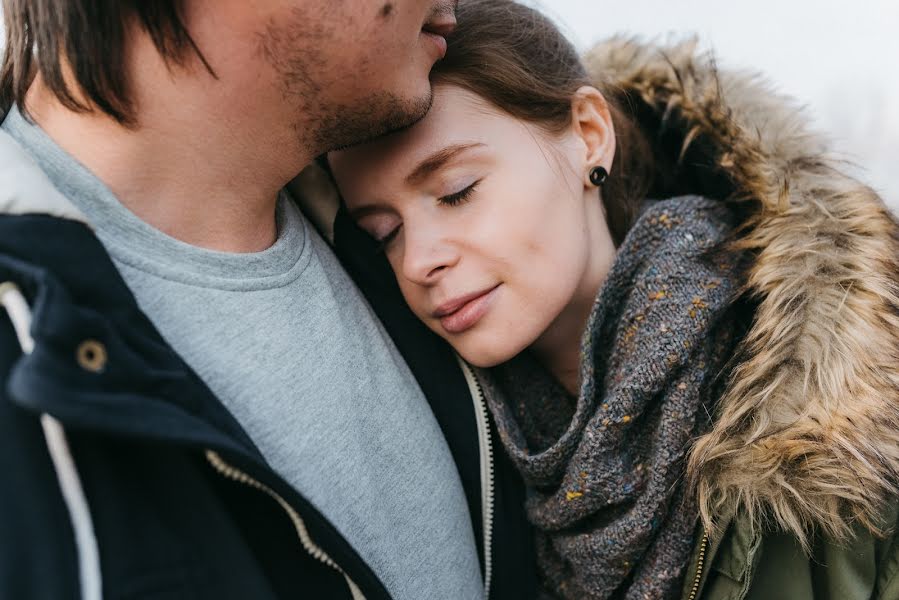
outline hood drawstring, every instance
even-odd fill
[[[74,532],[79,564],[80,587],[82,600],[102,600],[102,581],[98,546],[89,508],[64,430],[60,422],[47,413],[41,415],[40,420],[49,453],[55,469],[63,497],[69,513]],[[30,308],[18,287],[10,282],[0,283],[0,303],[6,310],[10,317],[23,353],[30,354],[35,346],[30,331],[32,319]]]

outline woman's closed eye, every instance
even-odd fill
[[[465,188],[457,192],[438,198],[438,203],[447,206],[455,206],[463,203],[468,200],[479,184],[480,184],[481,180],[476,180]]]
[[[377,212],[367,214],[356,221],[357,226],[365,232],[375,243],[380,251],[394,238],[402,223],[401,219],[396,215],[386,211],[375,211]]]
[[[400,224],[385,235],[379,238],[375,236],[375,242],[377,243],[378,251],[380,252],[384,252],[392,241],[395,239],[402,225]]]
[[[438,204],[451,207],[460,205],[469,200],[471,196],[482,180],[477,180],[457,192],[439,197],[437,200]],[[370,232],[378,247],[378,251],[386,251],[389,246],[396,238],[402,226],[402,222],[386,233],[381,235],[373,232]]]

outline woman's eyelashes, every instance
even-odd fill
[[[446,206],[457,206],[469,200],[475,190],[482,180],[477,180],[458,192],[436,198],[439,205]],[[372,236],[375,240],[379,252],[384,252],[389,246],[392,241],[395,240],[402,226],[402,223],[382,237],[372,234]]]
[[[477,180],[458,192],[438,198],[438,203],[447,206],[455,206],[464,202],[469,199],[469,198],[481,181],[482,180]]]

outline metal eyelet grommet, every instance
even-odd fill
[[[80,343],[76,351],[76,358],[80,367],[87,371],[94,373],[99,373],[104,370],[108,359],[107,351],[105,347],[100,341],[89,339]]]

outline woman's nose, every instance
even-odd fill
[[[458,254],[452,245],[442,238],[437,231],[429,230],[410,231],[410,227],[405,227],[406,233],[402,266],[403,274],[408,280],[421,285],[433,285],[447,269],[458,262]]]

